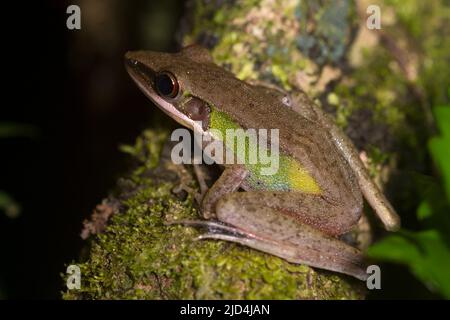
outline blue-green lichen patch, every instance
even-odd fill
[[[176,170],[166,159],[160,159],[159,167],[148,169],[146,159],[140,159],[141,165],[129,176],[122,179],[128,181],[125,195],[121,194],[120,185],[115,195],[120,203],[118,212],[113,215],[103,233],[91,236],[89,243],[87,257],[81,261],[70,263],[80,265],[82,281],[80,290],[66,290],[63,294],[63,299],[359,299],[364,296],[363,283],[346,276],[313,269],[303,265],[291,264],[279,258],[232,243],[213,240],[194,240],[204,230],[178,225],[166,225],[166,222],[187,219],[201,219],[193,200],[193,194],[182,197],[172,191],[179,184],[152,178],[160,175],[164,176],[165,171]],[[147,143],[162,143],[159,139],[151,139],[152,131],[157,137],[161,134],[152,130],[143,134]],[[184,184],[196,189],[195,181],[184,180]],[[161,150],[156,146],[146,146],[145,149]],[[137,144],[137,149],[144,146]]]
[[[231,69],[242,80],[257,79],[275,84],[286,89],[297,87],[316,93],[317,88],[312,85],[321,78],[323,65],[338,65],[343,58],[350,40],[350,34],[355,26],[355,17],[352,1],[321,1],[319,5],[315,0],[289,0],[285,1],[267,0],[242,0],[231,3],[224,1],[219,6],[216,2],[204,1],[195,1],[195,10],[193,14],[194,27],[191,33],[184,38],[184,44],[199,42],[208,46],[213,38],[212,53],[215,61]]]

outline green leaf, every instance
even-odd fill
[[[433,108],[433,113],[439,130],[442,135],[448,138],[450,138],[450,105],[445,105],[447,106],[438,106]]]
[[[439,233],[435,230],[430,230],[415,233],[404,231],[386,238],[372,246],[368,250],[368,255],[373,258],[407,265],[415,276],[429,287],[442,293],[445,297],[450,299],[450,274],[449,270],[450,262],[450,253],[449,249]]]
[[[450,106],[441,106],[433,109],[437,125],[440,131],[441,136],[437,136],[430,139],[428,146],[433,159],[440,172],[442,176],[447,197],[447,200],[450,201]]]
[[[447,200],[450,201],[450,153],[449,155],[450,149],[450,138],[447,142],[442,139],[436,138],[432,138],[429,143],[430,151],[437,166],[442,175],[446,194]]]
[[[441,134],[430,139],[428,145],[429,151],[433,160],[442,176],[442,186],[438,184],[439,179],[421,178],[416,182],[423,200],[417,210],[417,216],[423,227],[430,229],[418,232],[412,232],[404,230],[396,234],[390,236],[375,244],[368,249],[368,255],[373,258],[407,265],[414,275],[430,288],[440,292],[445,297],[450,299],[450,217],[450,105],[433,108],[436,123]]]

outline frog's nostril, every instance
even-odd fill
[[[126,53],[124,58],[125,62],[128,66],[133,67],[137,66],[139,62],[137,61],[139,60],[135,59],[135,53],[130,51]]]
[[[125,59],[127,64],[131,67],[136,67],[139,63],[138,61],[132,58],[127,58]]]

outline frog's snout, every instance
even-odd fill
[[[135,81],[142,78],[148,81],[152,82],[155,75],[155,71],[147,65],[145,58],[144,60],[143,52],[139,51],[130,51],[125,54],[124,59],[126,69],[130,75]]]
[[[134,68],[135,67],[139,64],[139,62],[134,53],[135,52],[129,51],[125,53],[124,60],[126,66]]]

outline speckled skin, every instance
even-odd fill
[[[279,129],[280,155],[294,160],[305,171],[319,187],[319,192],[310,192],[303,181],[295,181],[297,174],[274,176],[272,181],[258,184],[258,174],[245,165],[227,165],[223,174],[207,193],[202,202],[202,211],[205,218],[215,218],[234,227],[210,221],[195,222],[212,227],[203,237],[233,241],[276,255],[295,263],[304,263],[312,266],[348,274],[363,280],[366,276],[362,255],[358,250],[334,238],[350,230],[359,220],[362,210],[362,192],[380,216],[388,228],[393,229],[398,225],[398,218],[383,195],[371,181],[351,143],[323,113],[301,93],[288,96],[282,101],[279,92],[245,83],[213,63],[207,51],[198,47],[187,47],[179,53],[173,54],[144,51],[134,52],[126,54],[127,70],[143,92],[164,111],[180,123],[192,129],[208,131],[209,127],[198,128],[183,108],[192,97],[210,107],[210,113],[219,112],[228,115],[240,128],[267,129]],[[175,75],[182,92],[173,99],[161,98],[153,88],[153,76],[162,71],[168,71]],[[285,180],[288,184],[279,184],[280,179]],[[235,192],[242,187],[246,192]],[[204,120],[210,121],[209,114]]]

